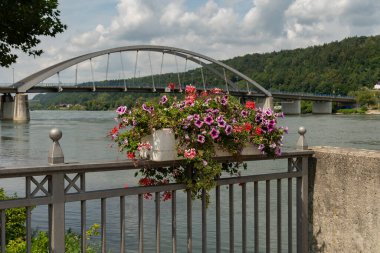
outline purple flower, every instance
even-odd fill
[[[269,107],[265,112],[266,115],[268,116],[272,116],[272,114],[273,114],[271,109]]]
[[[187,120],[190,121],[192,121],[194,117],[192,116],[194,115],[189,115],[188,117],[187,115]]]
[[[218,138],[219,137],[219,133],[220,133],[216,128],[212,128],[212,130],[210,132],[211,137],[214,139]]]
[[[241,112],[241,116],[245,118],[248,116],[248,112],[246,110],[242,110]]]
[[[154,107],[152,105],[149,109],[145,103],[142,105],[142,109],[146,111],[151,114],[152,110],[153,112]]]
[[[270,148],[274,149],[275,147],[276,149],[276,143],[271,143],[270,146]]]
[[[125,113],[127,109],[127,107],[125,106],[119,106],[116,111],[119,115],[121,115]]]
[[[201,135],[198,135],[197,141],[200,143],[204,143],[205,141],[205,136]]]
[[[204,118],[204,122],[208,125],[210,125],[214,122],[213,118],[209,115],[208,116]]]
[[[275,154],[276,156],[280,156],[281,154],[281,149],[278,147],[276,147],[275,150]]]
[[[218,126],[223,128],[226,127],[227,123],[223,120],[219,120],[221,121],[218,121]]]
[[[263,151],[265,147],[264,144],[260,144],[258,147],[259,150],[262,151]]]
[[[226,105],[228,104],[228,101],[226,97],[225,97],[221,99],[221,104],[225,106]]]
[[[218,121],[219,121],[223,120],[224,116],[222,115],[219,116],[215,119]]]
[[[194,114],[193,117],[195,120],[200,120],[200,115],[198,114]]]
[[[194,124],[196,126],[199,128],[201,128],[204,122],[202,122],[202,121],[198,119],[198,120],[195,121]]]
[[[225,130],[226,135],[230,135],[232,133],[232,129],[233,129],[231,125],[226,125]]]
[[[213,114],[218,114],[219,113],[219,109],[215,109],[213,110],[212,111]]]
[[[165,104],[168,100],[168,99],[166,95],[162,96],[161,99],[160,104]]]
[[[137,125],[137,121],[135,120],[133,120],[132,123],[133,126],[136,126]]]

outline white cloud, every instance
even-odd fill
[[[113,47],[141,44],[165,45],[183,48],[201,53],[217,59],[224,59],[255,52],[262,52],[314,45],[357,35],[374,35],[380,33],[380,1],[376,0],[317,0],[235,0],[231,1],[215,0],[202,1],[182,0],[143,0],[118,0],[116,5],[114,0],[96,0],[90,11],[85,11],[86,7],[84,2],[70,0],[63,6],[62,17],[63,21],[69,20],[69,30],[56,38],[44,38],[41,45],[45,50],[45,54],[41,57],[34,59],[21,54],[20,62],[15,66],[18,78],[60,61],[86,53]],[[0,74],[4,74],[6,80],[10,80],[11,75],[8,70],[0,70]],[[104,63],[94,65],[97,71],[105,71]],[[125,64],[133,65],[134,57],[128,56]],[[70,1],[74,4],[75,8],[68,5]],[[158,58],[153,62],[161,62]]]

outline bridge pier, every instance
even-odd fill
[[[274,106],[273,99],[273,97],[267,97],[263,99],[261,99],[261,98],[257,100],[256,105],[256,107],[261,107],[259,108],[266,109],[271,108],[273,111]]]
[[[5,93],[7,94],[2,95],[0,101],[0,119],[5,120],[13,120],[19,122],[29,121],[30,119],[30,115],[28,99],[28,95],[26,94],[16,94],[14,98],[10,93]]]
[[[312,107],[312,113],[315,114],[331,114],[332,112],[332,101],[314,101]]]
[[[281,104],[282,108],[282,112],[286,115],[297,115],[301,114],[301,101],[299,100],[292,100],[294,101],[290,101],[282,102]]]

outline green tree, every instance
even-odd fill
[[[38,36],[50,36],[54,37],[56,34],[61,33],[67,28],[66,25],[62,24],[59,18],[60,12],[58,9],[58,0],[35,0],[31,1],[19,0],[0,0],[0,7],[0,66],[7,67],[16,62],[17,56],[13,51],[15,49],[20,50],[32,56],[38,56],[43,53],[43,49],[36,49],[36,47],[41,41]]]

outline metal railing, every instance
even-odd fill
[[[0,171],[0,179],[9,178],[25,178],[25,198],[0,200],[0,251],[6,253],[6,210],[19,207],[26,207],[26,252],[31,252],[32,238],[32,209],[36,206],[48,206],[48,228],[50,252],[65,252],[65,204],[71,202],[80,203],[80,224],[81,252],[86,252],[87,205],[90,200],[100,200],[100,232],[101,252],[107,252],[111,248],[117,252],[131,252],[126,237],[129,230],[136,229],[137,236],[138,252],[144,252],[146,224],[143,219],[149,214],[154,218],[154,228],[155,252],[209,252],[211,248],[217,252],[234,252],[238,247],[243,252],[268,252],[293,252],[308,252],[308,159],[314,152],[305,149],[304,130],[302,128],[298,151],[284,152],[275,162],[284,161],[288,171],[254,175],[248,174],[236,177],[222,177],[216,180],[216,190],[211,196],[212,207],[206,207],[206,196],[203,192],[199,211],[194,207],[198,200],[193,200],[190,192],[186,192],[186,186],[181,184],[173,184],[154,186],[136,186],[124,188],[86,190],[86,176],[94,172],[127,171],[145,168],[175,167],[181,165],[181,160],[160,162],[154,162],[145,160],[79,164],[57,164],[45,166],[13,168],[5,168]],[[109,245],[107,228],[109,207],[107,209],[107,201],[112,198],[118,198],[118,217],[113,217],[113,223],[117,219],[119,229],[118,236],[118,245]],[[137,228],[126,227],[126,198],[137,198]],[[49,153],[49,163],[61,162],[58,131],[51,131],[51,137],[54,141],[54,150]],[[199,221],[194,218],[194,212],[199,212],[201,217],[200,228],[201,240],[194,249],[194,223]],[[163,209],[160,199],[160,192],[172,192],[171,208]],[[241,161],[254,161],[253,165],[264,160],[274,160],[264,155],[241,156]],[[155,201],[153,208],[144,208],[144,197],[145,193],[152,193]],[[183,225],[177,220],[182,213],[176,211],[186,205],[186,218]],[[186,227],[186,244],[179,244],[179,237],[184,237],[179,227]],[[170,233],[170,243],[166,243],[164,251],[161,236]],[[218,162],[225,163],[233,161],[234,157],[218,157]],[[162,232],[161,223],[170,223],[171,229]],[[223,199],[224,185],[228,187],[228,195]],[[213,218],[208,218],[212,208]],[[184,190],[186,196],[181,197]],[[284,237],[284,230],[288,232]],[[224,246],[228,243],[228,249]]]

